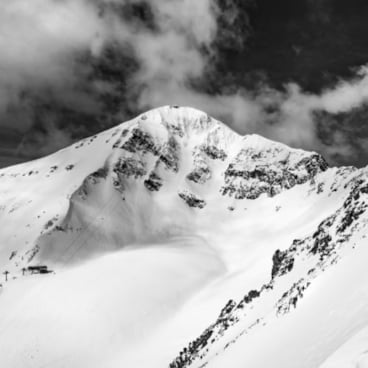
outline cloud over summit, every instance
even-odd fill
[[[354,161],[356,150],[342,132],[325,131],[324,135],[330,135],[328,140],[321,137],[315,112],[322,111],[332,115],[358,108],[368,100],[368,70],[363,66],[352,80],[342,81],[318,94],[307,93],[295,83],[286,83],[282,91],[264,82],[251,90],[233,78],[230,85],[224,81],[231,72],[217,68],[220,56],[219,49],[243,48],[252,30],[252,22],[247,13],[247,7],[253,6],[256,1],[216,0],[159,0],[152,2],[137,0],[15,0],[0,4],[0,126],[9,126],[24,135],[15,152],[35,156],[55,150],[84,135],[103,129],[145,109],[172,103],[197,107],[223,120],[241,133],[258,133],[299,147],[318,150],[335,162],[338,154]],[[322,6],[316,5],[314,15],[320,17],[329,14],[329,0]],[[213,90],[209,87],[209,79],[219,80],[220,89]],[[314,1],[309,1],[310,7],[314,7]]]

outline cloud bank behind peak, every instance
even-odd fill
[[[294,146],[321,151],[332,163],[355,162],[364,147],[363,141],[351,141],[351,135],[340,129],[328,129],[327,121],[318,118],[319,111],[334,116],[361,108],[368,99],[368,70],[363,65],[351,80],[342,80],[319,93],[306,93],[298,84],[289,82],[280,90],[263,81],[252,89],[233,79],[230,84],[225,80],[232,71],[219,69],[220,49],[241,48],[252,34],[252,23],[247,11],[256,2],[231,0],[159,0],[152,2],[136,0],[33,0],[14,0],[0,4],[0,129],[11,128],[19,133],[19,140],[14,142],[14,155],[33,157],[45,154],[62,147],[74,140],[120,122],[146,109],[167,104],[190,105],[205,111],[229,124],[240,133],[258,133]],[[217,89],[210,89],[210,79],[223,81]],[[321,136],[320,124],[327,125]]]

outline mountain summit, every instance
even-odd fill
[[[145,113],[114,128],[88,138],[45,158],[0,170],[0,213],[3,229],[0,233],[0,267],[4,277],[0,297],[0,344],[5,348],[0,357],[0,365],[7,367],[66,366],[111,367],[237,367],[328,368],[334,352],[368,324],[368,300],[359,299],[368,277],[364,261],[367,230],[368,182],[366,169],[331,168],[319,154],[292,148],[256,135],[241,136],[205,113],[191,108],[165,106]]]
[[[77,143],[46,158],[2,170],[0,188],[2,194],[1,205],[3,215],[7,214],[9,220],[26,229],[15,236],[11,227],[4,233],[1,263],[7,261],[12,251],[17,253],[11,260],[12,270],[21,267],[33,261],[70,262],[81,252],[90,254],[117,248],[135,241],[164,237],[169,233],[192,231],[194,217],[203,215],[197,210],[225,212],[230,207],[236,207],[239,199],[255,199],[263,195],[272,197],[283,191],[312,180],[315,175],[327,169],[327,164],[319,154],[292,149],[286,146],[255,135],[239,136],[228,127],[198,110],[167,106],[147,112],[128,122]],[[74,254],[74,248],[79,245],[82,237],[88,239],[89,245]],[[178,209],[181,214],[174,218],[169,214]],[[97,233],[97,245],[91,238],[93,232]],[[101,228],[110,228],[101,235]],[[100,247],[101,240],[105,245],[105,249]],[[32,214],[27,220],[25,214]]]

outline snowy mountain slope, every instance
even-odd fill
[[[321,362],[321,346],[330,347],[329,344],[337,344],[345,334],[353,328],[354,324],[367,323],[367,303],[364,299],[366,278],[357,282],[356,276],[362,277],[365,272],[355,273],[365,265],[364,258],[355,258],[352,264],[344,269],[330,270],[329,268],[350,256],[350,252],[360,246],[364,248],[357,251],[357,256],[365,254],[364,244],[366,241],[368,218],[366,211],[368,195],[368,185],[365,171],[348,183],[352,189],[339,209],[320,223],[314,233],[301,239],[295,239],[289,248],[283,251],[277,250],[273,256],[273,262],[269,281],[257,289],[250,290],[237,302],[230,300],[221,312],[216,321],[185,349],[171,365],[172,367],[195,366],[203,366],[203,360],[210,366],[219,367],[224,366],[224,351],[229,350],[228,361],[232,361],[232,366],[265,366],[270,365],[288,367],[295,366],[296,359],[300,360],[298,367],[317,367]],[[273,330],[274,320],[292,312],[314,285],[323,282],[325,271],[335,272],[335,279],[330,281],[329,288],[325,288],[315,301],[313,316],[307,309],[308,318],[304,317],[296,321],[294,326],[288,325],[287,333],[278,330],[276,334]],[[258,333],[257,329],[261,329],[267,334],[256,348],[244,353],[244,346],[254,346],[244,342],[248,337]],[[314,328],[324,325],[324,330],[317,334],[307,333],[305,338],[311,346],[297,342],[304,337],[295,338],[313,325]],[[272,352],[276,347],[287,352],[279,354],[277,349],[275,356],[259,354],[265,344],[266,347],[272,335]],[[351,315],[347,318],[325,322],[325,316],[332,312]],[[352,309],[351,302],[344,305],[343,300],[350,297],[352,286],[359,288],[354,297],[354,306],[359,306],[358,310]],[[334,305],[324,300],[333,296],[335,287],[339,289]],[[293,353],[285,350],[285,346],[292,346]],[[280,327],[284,330],[287,323],[282,323]],[[295,324],[300,328],[295,334]],[[239,341],[244,343],[235,344],[234,350],[231,346]],[[323,321],[314,322],[321,316]],[[297,352],[293,360],[289,357]],[[317,297],[312,295],[308,301]],[[355,300],[357,296],[364,300]],[[335,330],[340,330],[341,337]],[[320,339],[317,345],[316,336]],[[219,362],[215,357],[219,355]],[[294,340],[289,341],[292,335]],[[337,273],[342,270],[343,274]]]
[[[280,191],[305,182],[318,172],[326,169],[326,164],[320,156],[298,150],[293,150],[257,136],[240,137],[222,124],[195,110],[166,107],[143,115],[132,121],[85,140],[44,159],[6,169],[1,171],[2,217],[17,224],[18,235],[10,225],[2,234],[2,262],[15,251],[11,264],[19,266],[31,261],[32,257],[60,262],[61,253],[68,261],[77,256],[68,247],[75,248],[73,242],[84,244],[85,238],[89,241],[87,253],[101,252],[100,242],[104,241],[106,250],[118,248],[133,241],[165,237],[171,233],[175,235],[193,233],[196,223],[193,219],[201,212],[190,209],[208,207],[203,212],[220,212],[219,208],[237,204],[236,199],[256,198],[265,192],[273,196]],[[176,220],[169,213],[174,207],[176,212]],[[95,228],[98,239],[90,240]],[[53,198],[48,204],[45,198]],[[101,234],[101,227],[107,230]],[[57,254],[52,256],[54,249]]]
[[[339,348],[322,364],[321,368],[325,368],[352,367],[366,367],[368,363],[367,358],[367,326],[355,334],[349,339]]]
[[[0,234],[0,272],[8,271],[8,281],[2,283],[0,310],[0,365],[12,367],[102,367],[201,367],[245,367],[318,367],[367,323],[364,260],[365,253],[368,195],[367,169],[330,168],[319,154],[291,148],[255,135],[240,136],[206,114],[195,109],[166,106],[152,111],[40,160],[0,170],[0,217],[3,225]],[[31,274],[26,267],[42,264],[55,272],[43,275]],[[283,343],[293,347],[292,352],[285,350]],[[348,318],[340,318],[347,311],[351,311]],[[355,294],[351,292],[352,285],[358,289]],[[360,308],[353,309],[358,298]],[[297,339],[302,329],[308,331]]]

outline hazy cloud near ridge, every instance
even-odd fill
[[[0,61],[0,80],[1,106],[2,110],[8,104],[17,100],[17,95],[24,86],[30,86],[36,89],[40,86],[48,85],[56,87],[62,84],[74,83],[72,70],[73,66],[73,53],[85,47],[98,48],[101,37],[106,37],[106,29],[97,16],[96,10],[86,2],[78,1],[35,0],[31,2],[24,0],[14,0],[10,2],[2,2],[0,6],[0,48],[1,52]]]
[[[354,149],[341,132],[330,132],[332,138],[327,146],[318,135],[314,112],[321,110],[332,114],[349,111],[368,101],[368,73],[366,67],[362,67],[354,80],[341,82],[318,95],[305,93],[295,84],[286,85],[285,91],[277,91],[265,85],[254,91],[248,91],[240,86],[234,86],[235,92],[212,94],[193,87],[193,81],[204,77],[205,73],[217,72],[210,66],[216,56],[215,41],[221,31],[218,20],[222,16],[228,16],[228,23],[234,22],[234,12],[221,13],[217,1],[205,0],[157,0],[148,3],[153,15],[155,27],[151,30],[142,23],[125,19],[115,8],[120,5],[143,4],[140,0],[30,0],[13,0],[0,5],[0,115],[6,114],[12,109],[24,112],[15,119],[1,119],[0,124],[17,124],[18,129],[26,131],[36,122],[31,118],[33,106],[24,95],[29,89],[40,100],[52,94],[57,101],[71,108],[85,111],[98,109],[98,93],[102,91],[108,94],[115,81],[100,83],[89,81],[78,58],[79,52],[89,52],[94,58],[99,58],[106,43],[113,41],[122,46],[129,45],[139,65],[138,71],[127,76],[129,87],[127,99],[133,110],[142,111],[149,108],[169,104],[189,105],[199,108],[224,121],[241,133],[257,133],[299,147],[318,150],[331,159],[337,154],[353,159]],[[35,144],[43,147],[42,154],[65,145],[71,141],[68,131],[59,127],[51,118],[45,134],[38,134]],[[88,86],[81,90],[80,85]]]

